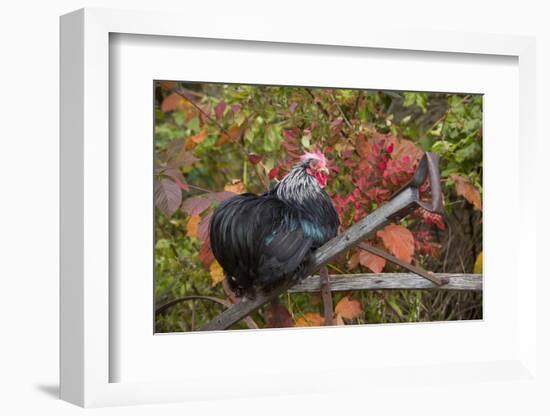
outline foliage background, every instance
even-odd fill
[[[319,149],[329,158],[331,175],[327,189],[340,215],[342,228],[346,228],[384,203],[410,177],[422,152],[431,151],[439,154],[446,213],[443,219],[418,211],[400,223],[389,225],[370,240],[370,244],[384,248],[403,260],[421,265],[435,272],[466,273],[481,272],[482,246],[482,96],[478,95],[211,84],[158,81],[155,85],[155,236],[155,300],[157,308],[174,303],[173,307],[162,309],[156,315],[156,332],[191,331],[214,317],[233,299],[224,291],[222,270],[212,257],[207,240],[208,221],[212,208],[223,199],[244,191],[260,193],[285,175],[303,151]],[[480,319],[482,315],[482,293],[435,291],[403,291],[370,291],[335,294],[335,324],[351,324],[470,319]],[[266,307],[251,316],[259,327],[320,325],[322,304],[318,295],[285,294],[276,310]],[[382,259],[364,252],[353,251],[329,265],[331,274],[400,271]],[[199,295],[211,298],[176,302],[179,298]],[[242,322],[234,328],[246,328]]]

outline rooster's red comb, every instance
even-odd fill
[[[300,158],[301,161],[312,159],[318,160],[320,162],[326,165],[327,161],[325,157],[319,150],[316,150],[312,152],[305,152]]]

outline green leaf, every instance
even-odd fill
[[[441,135],[443,128],[443,122],[442,122],[438,124],[427,133],[431,136],[437,137],[441,136]]]
[[[185,120],[184,113],[179,111],[177,111],[172,114],[174,121],[178,127],[182,127],[184,124]]]
[[[424,113],[427,111],[427,95],[424,93],[418,93],[416,96],[416,105],[421,108]]]
[[[198,134],[198,133],[200,130],[200,123],[198,117],[196,117],[192,119],[187,123],[187,128],[191,130],[193,134]]]
[[[236,114],[234,120],[237,125],[240,126],[243,124],[246,119],[246,118],[245,114],[241,111],[240,112]],[[258,117],[258,121],[260,118],[261,117]]]
[[[404,98],[403,106],[408,107],[414,105],[418,106],[423,112],[427,112],[427,94],[425,93],[407,92],[403,92]]]
[[[432,144],[431,150],[441,156],[443,156],[452,151],[454,147],[453,144],[450,143],[446,141],[438,141]]]
[[[416,98],[414,93],[410,93],[406,92],[402,94],[404,95],[404,100],[403,104],[405,107],[409,107],[416,103]]]
[[[481,146],[476,142],[474,142],[463,148],[456,151],[455,154],[456,159],[459,163],[469,159],[473,159],[480,155],[481,151]]]
[[[311,137],[311,133],[310,133],[302,136],[301,141],[301,143],[304,148],[304,149],[309,150],[311,144],[310,143]]]
[[[400,318],[403,318],[403,314],[402,310],[398,304],[393,296],[390,296],[388,299],[388,303],[390,306],[394,311]]]
[[[430,151],[430,150],[432,147],[433,140],[429,137],[425,137],[419,141],[420,145],[425,152]]]
[[[158,239],[155,246],[158,250],[171,248],[170,247],[170,241],[167,239]]]
[[[402,125],[406,124],[410,122],[412,117],[410,116],[412,115],[408,115],[402,119],[400,123]]]

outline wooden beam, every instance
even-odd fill
[[[457,290],[482,291],[482,274],[434,274],[438,277],[445,277],[449,278],[449,283],[440,287],[429,281],[417,275],[410,273],[371,273],[369,274],[354,274],[332,275],[329,276],[331,291],[379,290],[397,289],[414,290],[436,290]],[[319,292],[321,287],[320,277],[318,275],[310,276],[299,282],[288,291],[292,293],[309,292]]]

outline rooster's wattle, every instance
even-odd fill
[[[319,152],[305,153],[297,165],[277,184],[269,191],[261,195],[246,193],[230,198],[219,205],[214,211],[210,224],[210,241],[213,254],[224,270],[229,287],[239,296],[252,295],[257,288],[264,290],[275,285],[294,274],[300,266],[306,262],[311,252],[335,236],[339,225],[338,215],[329,197],[323,189],[327,183],[328,171],[325,157]]]

